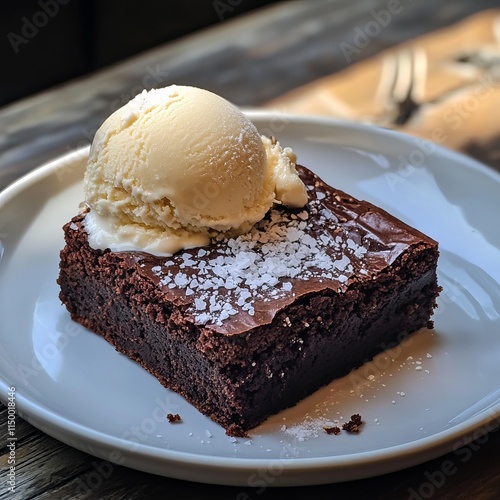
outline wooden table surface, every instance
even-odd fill
[[[439,127],[447,134],[442,144],[480,159],[500,169],[498,112],[493,112],[499,95],[497,50],[496,11],[485,11],[497,2],[483,0],[474,2],[409,2],[322,0],[285,2],[248,14],[150,51],[99,72],[0,109],[0,189],[47,160],[89,144],[98,125],[112,112],[144,88],[164,86],[174,83],[196,85],[213,91],[242,106],[259,106],[291,112],[326,115],[387,126],[432,140],[432,135]],[[271,481],[263,488],[208,485],[152,475],[112,464],[68,446],[38,430],[21,417],[9,415],[8,408],[0,403],[0,499],[106,498],[111,499],[168,498],[203,499],[235,499],[288,498],[291,493],[318,498],[422,499],[435,498],[492,500],[500,497],[500,433],[491,428],[477,439],[440,458],[390,474],[357,481],[307,487],[273,488]],[[377,94],[365,81],[380,81],[388,57],[416,41],[426,52],[426,78],[420,93],[421,105],[403,124],[386,119]],[[8,489],[9,445],[8,422],[15,418],[15,493]],[[389,5],[394,9],[389,22],[380,24],[366,43],[358,37],[361,30]],[[451,122],[442,119],[455,113],[463,118],[461,126],[450,130]],[[471,53],[485,53],[488,65],[474,61],[468,66]],[[448,88],[450,81],[460,86],[459,90]],[[1,393],[0,398],[7,404],[8,395]],[[464,19],[459,28],[450,25]]]

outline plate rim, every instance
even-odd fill
[[[465,445],[469,436],[480,428],[486,428],[493,422],[500,423],[500,403],[473,416],[451,428],[410,442],[369,451],[352,453],[347,455],[288,459],[223,457],[213,454],[202,455],[194,453],[168,449],[160,450],[142,443],[135,444],[132,453],[128,441],[69,420],[49,409],[16,392],[16,401],[20,416],[36,427],[45,426],[42,431],[62,441],[59,431],[63,431],[76,438],[120,450],[137,457],[146,456],[151,459],[193,466],[210,469],[224,469],[249,475],[260,467],[279,462],[284,472],[278,480],[267,486],[288,486],[287,473],[301,472],[301,479],[296,485],[310,485],[344,481],[348,479],[336,478],[335,472],[357,465],[356,469],[362,469],[375,460],[383,470],[374,474],[364,473],[349,477],[362,479],[387,472],[394,472],[438,457],[453,450],[452,444],[459,440]],[[90,149],[90,145],[58,156],[22,176],[0,192],[0,209],[25,190],[52,175],[62,161],[72,163],[83,159]],[[363,130],[370,134],[381,135],[410,144],[415,137],[401,132],[366,124],[325,117],[279,113],[285,116],[289,124],[310,125],[358,130]],[[435,143],[437,154],[449,157],[453,163],[460,163],[463,168],[472,168],[500,183],[500,172],[468,156]],[[265,110],[243,110],[252,122],[269,120],[276,116],[276,112]],[[211,484],[249,486],[241,481],[241,474],[224,481],[215,481]],[[324,473],[325,481],[306,482],[307,473],[315,470]],[[6,404],[8,383],[0,378],[0,399]],[[413,463],[399,467],[390,467],[391,460],[403,457]],[[196,481],[192,471],[185,478],[178,474],[171,477]],[[64,441],[68,445],[88,453],[84,446]],[[73,182],[63,181],[58,191],[66,190]],[[135,468],[139,470],[159,474],[148,469]]]

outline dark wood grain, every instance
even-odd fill
[[[25,499],[83,498],[126,499],[160,498],[168,492],[168,498],[228,500],[272,499],[289,500],[291,488],[273,488],[259,489],[208,485],[157,476],[115,465],[69,447],[38,431],[18,417],[16,423],[18,446],[16,457],[19,465],[16,496],[4,489],[0,491],[0,499],[20,498]],[[444,456],[420,465],[389,474],[363,480],[309,487],[295,487],[292,492],[300,499],[312,494],[316,500],[329,500],[333,498],[369,498],[374,500],[425,499],[459,499],[496,500],[500,491],[500,465],[498,459],[498,452],[500,445],[500,431],[494,430],[479,439]],[[6,447],[1,450],[0,463],[3,470],[6,460]],[[5,422],[7,409],[1,404],[0,417]]]

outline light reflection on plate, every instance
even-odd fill
[[[462,156],[394,132],[319,118],[291,117],[265,112],[248,112],[260,131],[272,131],[283,145],[292,146],[301,162],[336,187],[378,205],[440,241],[441,254],[438,275],[443,288],[433,331],[422,330],[345,377],[330,384],[297,405],[274,416],[251,432],[251,439],[231,439],[216,425],[100,338],[72,322],[58,300],[57,275],[59,251],[63,245],[61,226],[78,212],[86,150],[76,152],[39,169],[0,194],[0,236],[6,251],[0,263],[0,397],[6,402],[8,386],[16,386],[18,411],[34,425],[64,442],[107,460],[153,473],[196,481],[247,486],[262,478],[259,471],[274,471],[272,486],[317,484],[361,478],[393,471],[422,462],[454,449],[467,435],[480,427],[490,430],[500,422],[499,365],[500,344],[500,245],[497,218],[500,213],[500,177],[494,172]],[[360,413],[366,423],[360,435],[326,435],[322,425],[348,420],[353,413]],[[180,413],[183,423],[173,426],[164,419],[167,412]]]

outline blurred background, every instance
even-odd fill
[[[0,106],[77,77],[90,73],[144,51],[201,30],[273,5],[288,4],[291,11],[295,4],[305,2],[266,0],[186,0],[180,1],[136,0],[20,0],[3,2],[0,23],[2,74],[0,81]],[[498,5],[498,0],[466,0],[442,2],[430,0],[335,0],[327,2],[320,0],[309,0],[310,11],[314,11],[322,7],[321,15],[330,28],[323,32],[308,19],[294,19],[295,24],[280,25],[278,20],[274,38],[267,39],[270,53],[276,52],[276,45],[290,45],[290,51],[283,53],[284,61],[272,63],[281,69],[284,79],[275,91],[262,94],[263,99],[273,97],[281,92],[343,68],[349,63],[344,57],[339,57],[335,47],[343,40],[352,42],[355,35],[353,29],[372,19],[372,11],[378,11],[392,5],[402,11],[387,29],[362,50],[353,52],[351,63],[356,62],[401,41],[449,24],[480,10]],[[273,71],[271,65],[253,69],[263,81]],[[213,86],[218,76],[213,74],[203,80],[206,86]],[[239,54],[238,58],[245,56],[258,63],[262,54]],[[234,59],[233,67],[247,66],[243,61]],[[237,38],[226,43],[228,48],[239,43]],[[294,36],[299,39],[297,43],[289,43]],[[304,44],[300,45],[300,37],[304,37]],[[205,73],[211,68],[203,67]]]
[[[273,109],[288,113],[319,115],[379,125],[418,136],[470,155],[500,169],[500,126],[493,110],[500,108],[500,8],[499,0],[466,0],[441,2],[434,0],[195,0],[172,1],[142,0],[20,0],[3,3],[0,19],[0,57],[3,65],[0,81],[0,189],[45,161],[87,145],[104,119],[143,90],[175,84],[198,86],[216,93],[239,106]]]
[[[0,20],[0,33],[2,40],[0,47],[0,57],[3,67],[0,89],[0,106],[75,77],[88,73],[136,54],[142,51],[275,2],[271,0],[185,0],[181,1],[133,0],[22,0],[3,2]]]

